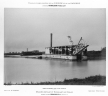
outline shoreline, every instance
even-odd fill
[[[33,83],[35,82],[27,83],[29,82],[23,83],[24,82],[20,83],[12,84],[11,82],[7,83],[4,83],[4,85],[104,85],[105,87],[106,83],[106,76],[98,75],[94,75],[96,76],[92,76],[86,77],[82,79],[78,78],[68,79],[64,79],[64,81],[57,81],[53,82],[47,81],[47,82]]]
[[[33,55],[29,56],[30,55],[26,56],[14,55],[4,55],[5,58],[25,58],[38,59],[48,59],[48,58],[42,58],[42,56],[38,55],[31,56]],[[104,57],[88,57],[87,61],[88,60],[106,60],[106,58]],[[58,58],[51,58],[53,59],[57,59]],[[65,59],[63,60],[67,60],[69,59]],[[50,59],[51,59],[50,57],[49,60]],[[62,60],[61,58],[60,60]]]

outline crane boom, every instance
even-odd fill
[[[81,37],[78,43],[78,45],[79,45],[82,39],[82,37]]]
[[[76,53],[73,55],[76,55],[80,53],[90,45],[87,45],[82,48]]]
[[[71,40],[71,36],[68,36],[69,40],[71,44],[72,45],[73,45],[73,41]]]

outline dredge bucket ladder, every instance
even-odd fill
[[[75,55],[79,54],[89,46],[90,45],[87,45],[85,46],[78,51],[78,52],[73,55]]]

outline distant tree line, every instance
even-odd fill
[[[22,53],[18,52],[11,52],[7,53],[4,53],[4,55],[20,55]]]
[[[41,55],[46,53],[44,52],[40,52],[37,50],[33,50],[35,51],[28,51],[16,52],[12,52],[4,53],[4,55]]]

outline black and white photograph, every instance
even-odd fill
[[[4,8],[4,85],[72,85],[70,86],[77,85],[90,85],[88,86],[99,85],[106,86],[106,8]]]

